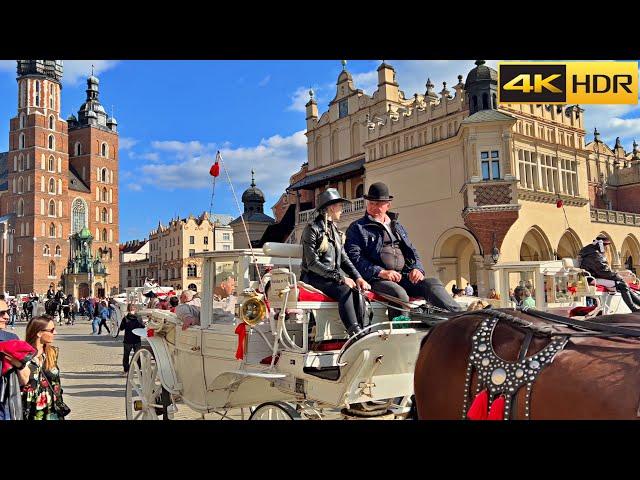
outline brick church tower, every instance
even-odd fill
[[[63,63],[57,60],[18,60],[18,115],[10,120],[9,151],[5,154],[6,172],[0,171],[0,191],[0,216],[9,215],[8,237],[0,269],[7,265],[1,276],[6,282],[4,288],[12,294],[34,292],[43,294],[51,283],[65,287],[65,293],[80,294],[63,283],[65,270],[71,261],[70,236],[87,227],[95,235],[93,245],[95,258],[104,264],[108,273],[103,284],[82,286],[96,296],[101,288],[107,295],[118,288],[118,137],[115,118],[108,118],[98,99],[98,79],[92,75],[87,81],[87,101],[81,106],[78,120],[72,115],[67,123],[60,116]]]

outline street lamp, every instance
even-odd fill
[[[6,283],[7,253],[7,238],[9,231],[9,222],[15,214],[11,213],[0,217],[0,222],[3,226],[2,244],[3,256],[3,268],[2,289],[2,293],[8,292],[8,289]]]
[[[497,264],[498,261],[500,256],[500,252],[497,246],[495,232],[493,234],[493,247],[491,251],[491,257],[494,264]]]

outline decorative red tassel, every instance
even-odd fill
[[[467,413],[467,418],[470,420],[487,420],[488,404],[488,392],[486,388],[476,396],[473,401]]]
[[[488,415],[487,420],[504,420],[505,397],[504,395],[500,395],[493,401]]]
[[[560,200],[557,200],[556,205],[557,208],[562,208],[564,204],[562,199],[558,199]]]
[[[148,339],[150,337],[154,337],[155,333],[155,331],[153,329],[149,328],[147,330],[147,335]]]
[[[244,356],[244,346],[246,335],[246,324],[243,322],[239,323],[234,332],[238,335],[238,345],[235,357],[240,360],[242,360]]]
[[[217,161],[211,166],[210,171],[210,175],[214,177],[218,177],[220,173],[220,167],[218,161]]]

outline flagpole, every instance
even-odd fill
[[[221,164],[224,170],[228,180],[232,193],[237,208],[240,213],[240,216],[251,254],[253,263],[254,263],[259,280],[259,282],[263,292],[264,292],[264,286],[262,278],[257,264],[257,260],[253,249],[244,218],[244,213],[241,209],[232,183],[227,169],[225,164],[222,158],[220,151],[218,151],[216,157],[216,158]]]

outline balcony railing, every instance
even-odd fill
[[[365,208],[365,203],[364,198],[359,198],[351,201],[351,203],[345,203],[343,210],[343,215],[360,213],[364,212]],[[307,223],[312,219],[312,215],[314,215],[315,209],[307,210],[298,213],[298,223]]]
[[[610,210],[598,209],[592,207],[590,210],[591,221],[599,223],[607,223],[623,225],[640,226],[640,214],[637,214]]]

